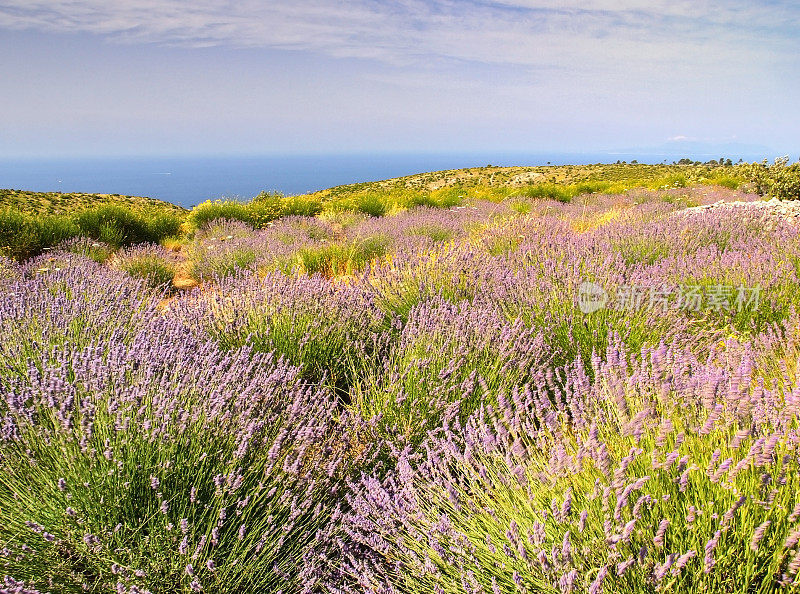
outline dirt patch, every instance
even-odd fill
[[[513,186],[530,184],[538,178],[544,176],[544,174],[539,172],[533,171],[522,173],[514,176],[509,179],[507,183]]]

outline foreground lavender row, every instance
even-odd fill
[[[420,209],[378,219],[332,220],[291,218],[257,234],[239,224],[219,222],[204,230],[186,250],[203,284],[177,296],[126,274],[123,264],[141,252],[175,258],[156,247],[129,250],[103,266],[77,252],[80,242],[22,265],[0,261],[0,552],[0,592],[593,592],[763,592],[800,590],[800,476],[798,466],[800,232],[792,223],[754,208],[685,210],[687,198],[675,193],[630,194],[625,197],[595,197],[584,203],[476,204],[473,209]],[[308,275],[312,254],[331,246],[372,245],[362,266],[344,265]],[[579,305],[579,293],[587,283],[617,298],[631,287],[666,299],[609,302],[586,314]],[[707,297],[690,308],[676,301],[679,286]],[[756,288],[759,298],[736,302],[736,291]],[[720,196],[696,191],[687,199],[713,203]]]

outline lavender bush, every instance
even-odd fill
[[[13,260],[0,256],[0,279],[5,280],[9,280],[15,277],[18,269],[16,264]]]
[[[128,343],[148,321],[158,316],[158,304],[162,296],[160,292],[149,290],[141,280],[134,280],[123,273],[100,265],[88,258],[70,253],[52,253],[31,260],[19,267],[19,274],[9,282],[0,283],[0,333],[4,338],[0,343],[0,376],[9,370],[25,370],[30,362],[40,366],[53,348],[67,345],[80,348],[98,339],[105,339],[109,344]]]
[[[55,246],[54,251],[64,251],[79,254],[101,263],[107,260],[113,251],[113,247],[106,243],[86,237],[75,237]]]
[[[354,392],[354,405],[365,418],[379,417],[388,435],[418,442],[426,433],[440,423],[443,416],[453,415],[464,418],[482,403],[484,396],[503,388],[508,389],[541,372],[547,365],[548,353],[543,335],[519,322],[510,324],[501,312],[489,305],[464,302],[453,304],[438,297],[415,306],[386,358],[369,373],[362,374],[362,382]]]
[[[528,592],[771,592],[800,589],[800,510],[797,439],[800,396],[800,230],[790,217],[763,207],[719,205],[718,200],[756,201],[752,195],[707,186],[580,196],[554,186],[540,195],[508,187],[486,202],[478,188],[444,188],[418,209],[403,192],[359,195],[351,206],[360,213],[330,208],[318,216],[264,217],[257,230],[241,221],[216,220],[199,227],[177,255],[152,245],[123,251],[106,263],[79,240],[22,263],[0,262],[0,593],[49,592],[517,593]],[[171,291],[148,274],[157,260],[195,277],[194,289]],[[718,297],[691,308],[677,301],[675,287],[689,287]],[[578,297],[588,282],[608,300],[588,312]],[[759,300],[738,308],[732,293],[742,288],[759,288]],[[631,298],[631,286],[647,296],[661,295],[661,300]]]
[[[180,264],[180,260],[176,253],[154,244],[141,244],[136,246],[122,249],[113,256],[111,266],[125,272],[132,277],[144,279],[147,284],[154,288],[166,288],[170,287]]]
[[[289,276],[275,271],[262,278],[254,274],[221,280],[214,292],[197,291],[175,302],[171,313],[195,333],[212,338],[225,349],[234,349],[246,346],[262,352],[278,352],[299,368],[306,379],[317,382],[325,380],[333,388],[346,391],[355,370],[368,365],[372,357],[379,354],[385,341],[381,333],[386,320],[373,302],[371,295],[358,286],[332,283],[320,276]]]
[[[32,587],[56,591],[209,591],[213,592],[312,591],[323,572],[318,555],[344,466],[358,462],[359,456],[334,420],[328,392],[299,383],[296,369],[269,354],[255,354],[246,349],[226,353],[210,342],[199,342],[178,325],[160,320],[143,329],[129,345],[93,343],[84,348],[63,347],[52,352],[41,367],[31,365],[28,371],[2,380],[2,397],[0,520],[0,566],[4,572]]]
[[[396,469],[385,478],[367,477],[354,486],[345,518],[343,546],[349,556],[343,570],[351,581],[347,591],[417,592],[602,592],[689,591],[744,592],[793,588],[799,568],[800,502],[797,498],[797,378],[767,388],[752,381],[753,362],[745,351],[734,353],[724,365],[702,364],[686,352],[663,345],[631,358],[621,346],[610,350],[605,361],[596,358],[593,382],[580,364],[564,370],[564,390],[553,403],[543,384],[526,386],[498,396],[498,406],[481,408],[463,425],[452,419],[430,438],[423,451],[398,451]]]

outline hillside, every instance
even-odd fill
[[[340,198],[360,192],[377,192],[411,190],[428,192],[457,187],[483,187],[499,189],[504,188],[511,189],[544,184],[571,185],[585,183],[605,183],[625,187],[672,185],[678,180],[682,186],[688,183],[702,183],[732,177],[740,177],[744,172],[738,167],[713,164],[655,165],[632,163],[549,166],[524,166],[502,167],[490,165],[479,167],[421,173],[379,181],[343,185],[308,194],[320,198]]]
[[[179,214],[187,212],[184,208],[165,201],[142,197],[113,194],[70,193],[52,192],[39,192],[11,189],[0,189],[0,210],[11,209],[25,214],[48,215],[61,215],[68,214],[94,207],[109,204],[125,206],[135,210],[161,211]]]
[[[630,163],[550,166],[521,166],[503,167],[490,165],[479,167],[427,172],[372,182],[347,184],[309,193],[296,197],[329,202],[369,193],[378,194],[409,192],[424,194],[451,189],[466,188],[483,189],[500,198],[531,186],[554,185],[564,186],[588,184],[603,191],[618,191],[641,186],[651,188],[683,186],[698,183],[719,183],[732,187],[748,179],[748,174],[739,167],[723,166],[715,164],[653,165]],[[10,208],[22,213],[43,215],[66,214],[101,205],[112,204],[129,207],[135,210],[163,210],[179,214],[188,213],[186,209],[162,200],[128,195],[110,194],[44,192],[0,188],[0,210]]]

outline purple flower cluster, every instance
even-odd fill
[[[497,406],[484,405],[462,425],[449,419],[425,444],[423,451],[399,450],[394,470],[384,478],[368,477],[353,485],[345,527],[352,562],[343,569],[352,581],[351,591],[362,591],[369,584],[382,584],[379,590],[422,589],[421,584],[469,583],[474,590],[585,591],[650,591],[668,577],[678,583],[693,584],[692,563],[709,575],[737,573],[742,563],[768,563],[769,574],[791,584],[796,572],[798,514],[787,517],[794,504],[798,482],[796,421],[798,412],[794,398],[800,378],[787,378],[769,389],[745,384],[756,380],[746,349],[723,362],[702,362],[685,349],[661,345],[634,356],[619,346],[594,361],[593,381],[579,362],[564,370],[563,388],[553,395],[544,382],[513,391],[511,397],[499,397]],[[764,575],[752,574],[748,579],[760,584]],[[679,510],[689,508],[693,517],[684,519]]]
[[[248,347],[224,350],[210,338],[199,338],[176,317],[160,314],[139,283],[104,273],[84,279],[73,270],[44,274],[3,288],[2,322],[11,339],[4,348],[15,365],[6,365],[0,378],[0,471],[3,475],[1,570],[9,575],[9,588],[26,578],[49,591],[92,590],[134,592],[181,591],[311,591],[325,573],[321,554],[338,490],[350,469],[373,455],[373,448],[361,443],[355,431],[368,436],[369,426],[336,410],[329,389],[301,381],[297,368],[272,353],[255,353]],[[64,572],[51,559],[69,554],[71,568]],[[94,326],[80,327],[94,315]],[[95,290],[103,279],[105,292]]]
[[[257,232],[238,222],[218,221],[197,232],[184,257],[202,285],[166,300],[165,291],[121,271],[122,263],[139,257],[178,258],[151,246],[120,254],[114,264],[101,265],[80,252],[56,250],[20,265],[0,260],[0,569],[1,592],[71,591],[136,592],[647,592],[666,589],[703,593],[728,586],[767,591],[796,588],[800,566],[800,475],[797,469],[800,343],[797,289],[800,284],[800,232],[794,225],[744,209],[681,210],[688,203],[713,203],[721,196],[699,189],[581,198],[570,204],[516,199],[449,209],[418,208],[373,219],[339,212],[316,218],[289,217]],[[760,286],[764,298],[756,310],[604,309],[584,314],[576,299],[585,280],[604,287],[680,285]],[[353,259],[347,274],[307,274],[316,257]]]

